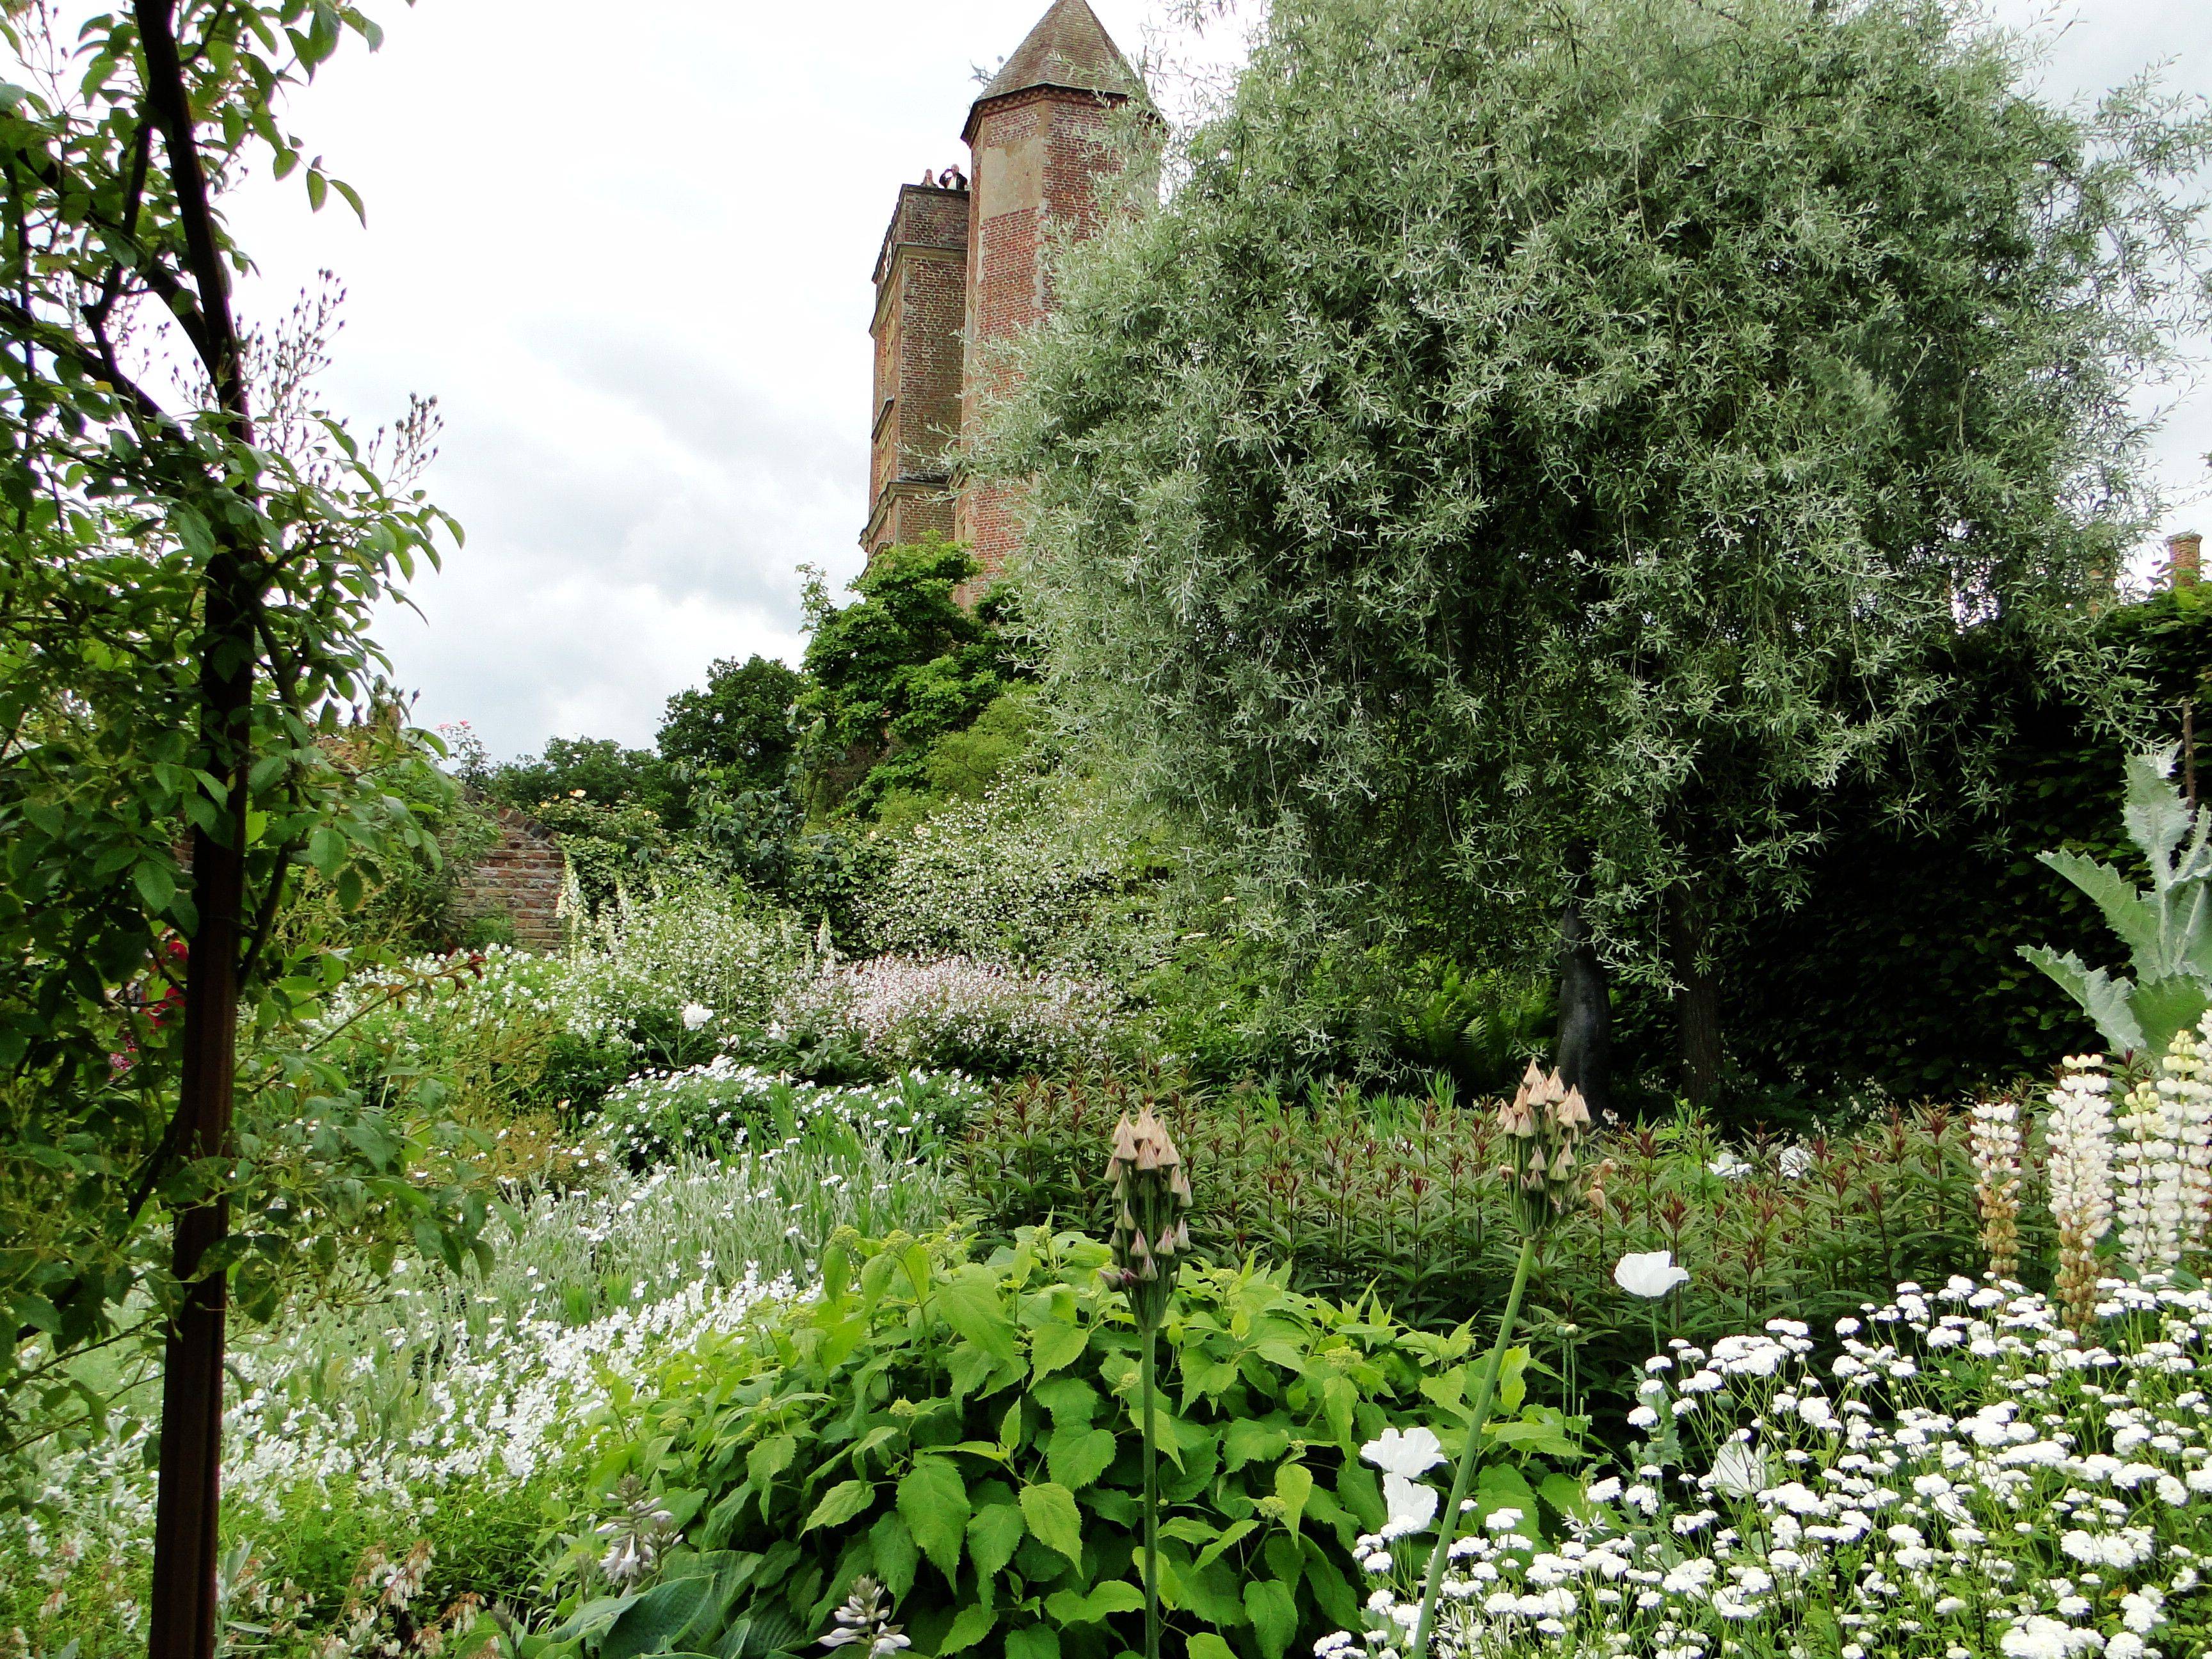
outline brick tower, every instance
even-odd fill
[[[876,362],[871,516],[860,539],[868,552],[934,532],[968,543],[986,581],[1001,569],[1018,539],[1018,523],[1004,489],[975,484],[951,495],[952,451],[980,428],[991,398],[1006,388],[1004,349],[1052,309],[1046,257],[1054,234],[1089,235],[1099,215],[1094,180],[1115,163],[1106,130],[1112,110],[1141,91],[1141,83],[1085,0],[1055,0],[975,102],[961,136],[971,151],[970,180],[950,170],[929,183],[902,186],[876,269]]]

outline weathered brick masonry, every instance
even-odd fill
[[[1056,0],[973,105],[962,136],[972,159],[968,179],[951,170],[900,191],[876,268],[875,368],[870,516],[860,539],[868,554],[933,534],[968,543],[987,582],[1004,568],[1019,538],[1018,501],[1005,489],[959,483],[956,452],[979,432],[993,399],[1009,388],[1006,348],[1052,310],[1048,254],[1054,238],[1096,231],[1097,175],[1113,163],[1106,131],[1112,110],[1141,90],[1137,78],[1085,0]]]
[[[501,836],[482,859],[462,877],[455,903],[456,912],[465,918],[504,914],[513,920],[516,945],[542,952],[557,950],[564,944],[562,926],[556,914],[565,874],[563,855],[552,833],[511,808],[498,813]]]

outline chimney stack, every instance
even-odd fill
[[[2200,533],[2191,531],[2178,533],[2167,538],[2168,562],[2168,585],[2172,587],[2194,586],[2199,580],[2203,538]]]

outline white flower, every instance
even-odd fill
[[[1751,1173],[1753,1166],[1732,1150],[1724,1150],[1707,1165],[1710,1172],[1719,1178],[1732,1180],[1742,1178]]]
[[[1403,1536],[1425,1529],[1434,1519],[1438,1507],[1438,1494],[1434,1489],[1395,1473],[1385,1473],[1382,1489],[1389,1516],[1382,1534],[1387,1539]]]
[[[1750,1447],[1739,1442],[1723,1446],[1714,1459],[1709,1479],[1713,1488],[1735,1497],[1750,1497],[1766,1485],[1764,1459]]]
[[[1446,1459],[1437,1435],[1428,1427],[1418,1426],[1404,1432],[1394,1427],[1385,1428],[1377,1438],[1361,1446],[1362,1458],[1382,1471],[1413,1480]]]
[[[694,1002],[686,1002],[681,1009],[681,1018],[686,1030],[696,1030],[709,1022],[713,1017],[712,1011],[702,1005]]]
[[[1620,1287],[1632,1294],[1653,1298],[1663,1297],[1690,1279],[1687,1272],[1674,1264],[1670,1249],[1647,1253],[1626,1254],[1616,1266],[1613,1277]]]

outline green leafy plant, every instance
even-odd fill
[[[1114,1259],[1105,1275],[1126,1295],[1139,1337],[1139,1401],[1142,1452],[1146,1659],[1158,1659],[1159,1634],[1158,1558],[1159,1495],[1157,1471],[1158,1420],[1156,1407],[1158,1334],[1181,1255],[1191,1249],[1188,1219],[1193,1191],[1180,1155],[1164,1127],[1147,1107],[1133,1121],[1125,1115],[1116,1126],[1107,1179],[1115,1215],[1109,1243]]]
[[[1126,1297],[1101,1277],[1112,1253],[1091,1238],[1037,1228],[976,1262],[957,1239],[841,1237],[824,1255],[823,1293],[780,1326],[672,1360],[600,1474],[608,1483],[638,1474],[720,1576],[714,1615],[678,1624],[664,1582],[648,1631],[645,1600],[569,1598],[561,1640],[605,1659],[683,1649],[735,1659],[765,1630],[818,1634],[865,1575],[885,1586],[919,1653],[1105,1659],[1133,1644],[1145,1598],[1133,1568],[1141,1551],[1140,1339]],[[1359,1444],[1395,1424],[1464,1424],[1458,1368],[1472,1339],[1413,1333],[1364,1302],[1345,1305],[1297,1294],[1279,1273],[1249,1266],[1182,1270],[1160,1322],[1172,1364],[1157,1419],[1163,1453],[1158,1585],[1164,1620],[1200,1659],[1279,1659],[1357,1608],[1356,1540],[1384,1524],[1383,1497]],[[1555,1412],[1543,1447],[1512,1446],[1517,1458],[1575,1449]]]
[[[2023,946],[2020,951],[2075,1000],[2116,1053],[2164,1054],[2175,1032],[2198,1023],[2212,1003],[2212,848],[2207,848],[2212,824],[2187,803],[2169,779],[2173,750],[2129,757],[2124,765],[2124,824],[2149,875],[2148,891],[2110,864],[2066,850],[2044,852],[2039,860],[2088,896],[2129,949],[2131,975],[2089,968],[2075,952],[2057,952],[2046,946]]]
[[[1578,1091],[1564,1085],[1558,1071],[1545,1075],[1532,1060],[1518,1091],[1499,1115],[1512,1159],[1508,1174],[1521,1240],[1514,1275],[1494,1340],[1486,1358],[1467,1425],[1464,1443],[1428,1565],[1411,1652],[1424,1656],[1449,1555],[1458,1530],[1463,1503],[1485,1452],[1485,1436],[1503,1364],[1540,1246],[1550,1228],[1582,1195],[1577,1152],[1592,1121]]]

